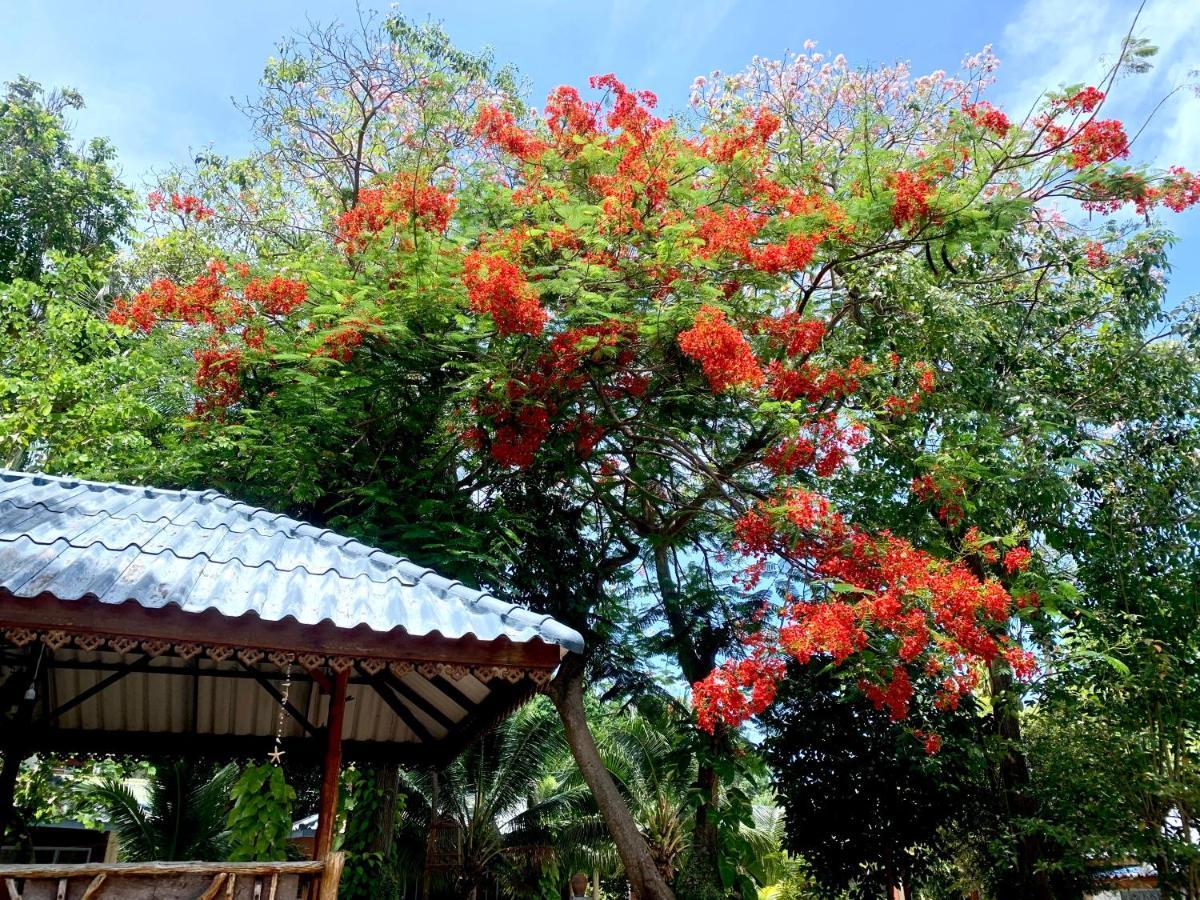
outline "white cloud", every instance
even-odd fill
[[[1001,84],[1003,104],[1014,112],[1028,110],[1043,90],[1073,83],[1097,84],[1117,56],[1122,41],[1137,14],[1137,2],[1109,0],[1027,0],[1006,28],[1000,50],[1006,72]],[[1162,165],[1177,163],[1193,169],[1200,167],[1200,99],[1186,87],[1192,71],[1200,67],[1200,4],[1174,0],[1149,0],[1137,21],[1134,35],[1146,38],[1160,49],[1149,74],[1123,78],[1113,92],[1105,113],[1124,120],[1132,135],[1153,112],[1153,118],[1135,146],[1136,157]],[[1157,112],[1157,103],[1181,87]]]

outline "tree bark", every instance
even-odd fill
[[[577,764],[594,797],[623,862],[627,877],[640,900],[675,900],[673,893],[657,868],[649,849],[601,757],[586,720],[583,693],[583,659],[576,656],[568,656],[547,690],[563,723],[567,740]]]
[[[1026,820],[1037,816],[1036,802],[1030,794],[1030,776],[1027,759],[1021,747],[1021,724],[1013,703],[1013,681],[1011,673],[1002,661],[996,659],[989,667],[989,685],[992,698],[995,733],[1003,740],[1003,753],[999,768],[999,783],[1004,810],[1008,818]],[[997,890],[997,900],[1054,900],[1054,892],[1049,876],[1037,866],[1050,855],[1043,839],[1018,826],[1017,845],[1017,868],[1006,875]]]
[[[676,657],[686,681],[692,685],[706,676],[715,667],[716,659],[709,642],[697,637],[691,628],[694,618],[685,607],[685,600],[672,571],[671,549],[665,544],[659,544],[654,551],[655,572],[667,620],[674,639]],[[695,811],[695,827],[688,857],[688,876],[692,885],[709,884],[717,890],[721,887],[719,864],[719,840],[715,811],[719,794],[719,775],[702,754],[699,761],[695,786],[700,799]],[[726,732],[721,728],[706,744],[709,753],[714,755],[730,751]]]

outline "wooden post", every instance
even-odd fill
[[[338,889],[344,865],[345,856],[343,852],[331,853],[325,860],[326,864],[321,876],[318,898],[322,900],[337,900]]]
[[[317,828],[314,844],[314,859],[323,861],[329,857],[333,843],[338,801],[339,777],[342,752],[342,738],[349,671],[335,673],[326,728],[326,743]]]
[[[439,772],[435,767],[432,771],[432,790],[429,832],[427,836],[425,860],[423,870],[421,900],[428,900],[431,884],[431,855],[436,851],[435,838],[438,817],[439,797]]]
[[[2,760],[0,767],[0,845],[8,837],[11,829],[16,825],[15,788],[21,763],[31,754],[28,744],[28,733],[37,699],[37,678],[44,646],[38,645],[37,655],[29,655],[28,671],[20,669],[10,674],[3,686],[5,690],[0,693],[0,702],[7,704],[7,694],[12,693],[15,712],[11,717],[6,715],[7,710],[0,708],[0,732],[5,738],[0,745]],[[26,691],[31,688],[35,690],[32,699]]]

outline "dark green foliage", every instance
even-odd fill
[[[269,764],[253,764],[245,767],[230,790],[232,805],[228,818],[229,840],[229,858],[238,861],[269,860],[283,860],[287,858],[287,842],[291,833],[292,813],[297,793],[288,785],[282,767]]]
[[[229,797],[238,776],[237,768],[230,765],[215,771],[190,762],[176,761],[158,764],[149,780],[147,806],[143,808],[129,786],[111,778],[100,784],[81,788],[81,803],[93,808],[118,834],[122,859],[131,861],[226,860],[229,847],[226,820]]]
[[[933,718],[946,743],[940,755],[930,758],[912,735],[850,691],[845,690],[833,674],[814,667],[794,666],[777,702],[762,720],[766,735],[761,746],[780,803],[787,812],[786,849],[808,861],[813,877],[832,894],[852,888],[867,896],[879,896],[902,877],[912,882],[948,851],[942,832],[967,819],[979,802],[978,759],[973,759],[971,746],[980,723],[968,713],[916,716]]]
[[[111,254],[128,231],[132,212],[132,194],[119,182],[113,167],[116,152],[107,141],[97,138],[77,150],[73,148],[66,116],[69,110],[82,108],[83,98],[71,89],[46,94],[40,84],[21,76],[6,85],[6,94],[0,102],[0,284],[20,278],[36,281],[43,273],[50,252],[96,257]]]

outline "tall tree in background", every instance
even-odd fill
[[[68,89],[47,94],[39,84],[22,76],[5,85],[6,93],[0,101],[0,284],[16,279],[39,280],[51,252],[90,257],[111,255],[127,232],[131,219],[132,195],[120,182],[112,167],[116,154],[109,142],[98,138],[77,149],[72,147],[67,116],[70,110],[82,108],[83,100],[78,92]]]

